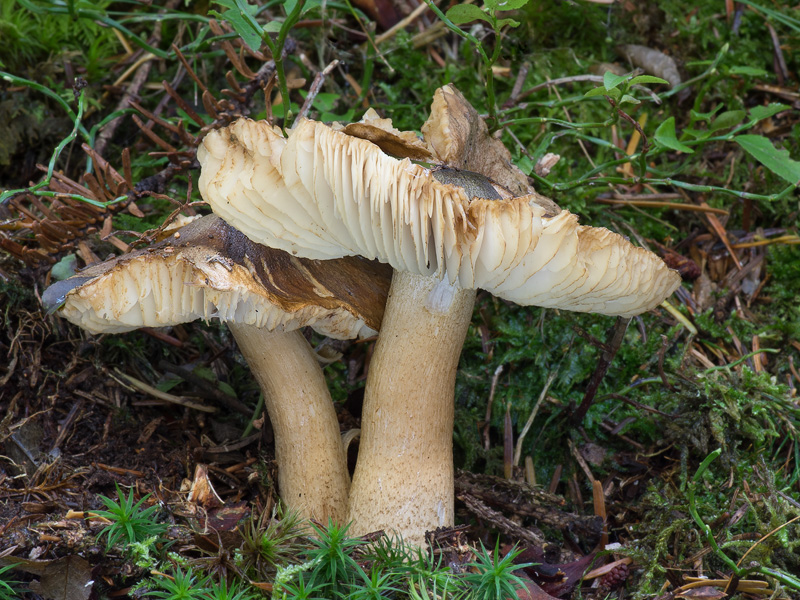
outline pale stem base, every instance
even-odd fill
[[[264,395],[265,406],[274,431],[280,495],[289,509],[298,512],[301,517],[314,519],[327,525],[329,519],[341,524],[346,520],[349,480],[337,417],[320,367],[310,346],[300,332],[270,332],[251,326],[228,324]]]
[[[360,535],[380,529],[402,535],[406,541],[419,545],[424,544],[424,531],[454,524],[454,496],[452,440],[454,409],[454,386],[459,357],[472,314],[475,291],[454,288],[433,278],[396,272],[393,278],[380,333],[370,365],[364,400],[359,454],[350,493],[349,518],[352,522],[350,534]]]

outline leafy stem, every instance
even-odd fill
[[[472,34],[462,29],[440,10],[432,0],[425,0],[427,4],[448,29],[470,42],[476,49],[480,55],[486,69],[486,87],[489,118],[487,120],[490,127],[497,122],[497,112],[494,95],[493,75],[491,69],[491,67],[494,61],[487,55],[482,43]],[[500,47],[498,43],[492,57],[494,57]]]
[[[67,145],[76,139],[79,132],[87,141],[91,142],[92,136],[83,126],[81,122],[84,114],[86,103],[85,92],[82,88],[77,96],[78,112],[72,110],[68,103],[54,92],[37,83],[13,76],[6,73],[0,72],[0,77],[13,83],[20,83],[42,92],[56,100],[73,120],[73,129],[55,148],[50,158],[45,176],[42,181],[27,188],[11,189],[0,193],[0,203],[16,195],[23,193],[31,193],[37,196],[58,197],[67,197],[104,208],[125,198],[125,195],[104,204],[76,194],[68,194],[44,190],[51,182],[56,162]]]
[[[91,139],[89,133],[83,126],[80,121],[83,114],[83,105],[84,99],[82,91],[79,100],[79,115],[77,115],[68,102],[57,93],[49,88],[37,82],[2,71],[0,71],[0,78],[14,85],[21,85],[44,94],[58,103],[67,114],[71,120],[76,123],[77,129],[88,143]]]
[[[497,0],[485,0],[484,9],[472,4],[459,4],[452,7],[445,14],[438,8],[432,0],[424,0],[446,27],[472,44],[478,52],[484,64],[485,73],[485,86],[487,97],[487,125],[491,131],[498,129],[497,106],[494,87],[494,78],[492,68],[500,56],[502,45],[498,38],[490,57],[487,53],[482,42],[473,35],[459,26],[472,21],[481,20],[487,22],[494,32],[496,37],[500,37],[502,28],[506,26],[517,27],[519,23],[509,18],[498,18],[497,13],[501,10],[517,10],[526,4],[529,0],[505,0],[502,4]]]
[[[222,14],[215,11],[209,11],[213,15],[218,16],[230,24],[248,47],[257,52],[262,42],[267,46],[271,53],[275,64],[279,88],[284,108],[284,129],[289,128],[293,117],[289,97],[289,91],[285,73],[285,66],[283,60],[283,54],[289,32],[302,15],[306,5],[306,0],[293,0],[283,3],[288,16],[282,21],[272,21],[263,26],[254,18],[258,7],[249,4],[247,0],[216,0],[216,2],[227,9]],[[277,36],[274,41],[270,35],[277,32]]]
[[[618,107],[616,102],[613,98],[606,96],[607,101],[611,104],[612,108],[615,109],[618,116],[629,123],[639,134],[643,142],[642,150],[638,157],[638,162],[640,174],[641,177],[646,177],[647,171],[647,166],[646,159],[650,149],[650,144],[648,139],[640,124],[627,113],[625,111]]]
[[[305,5],[305,0],[297,0],[280,29],[277,40],[272,47],[270,44],[270,39],[268,33],[264,31],[262,37],[267,44],[271,51],[275,61],[277,74],[282,97],[285,108],[284,115],[284,128],[289,127],[293,118],[289,96],[288,86],[285,75],[283,59],[282,55],[286,40],[289,31],[299,19]]]
[[[729,44],[725,43],[706,70],[700,74],[684,81],[680,84],[675,86],[664,92],[658,95],[662,100],[679,93],[684,89],[688,88],[697,83],[708,79],[718,74],[718,67],[723,58],[729,50]],[[698,99],[706,97],[702,93],[697,95]]]
[[[301,16],[307,0],[297,0],[293,3],[286,1],[287,18],[281,23],[271,22],[264,27],[260,26],[245,8],[247,0],[236,0],[236,4],[240,8],[241,14],[248,19],[252,27],[259,31],[261,39],[268,47],[275,63],[281,97],[285,108],[284,113],[284,128],[289,128],[293,117],[289,97],[289,92],[285,72],[285,66],[283,60],[283,53],[288,33]],[[274,42],[269,34],[277,29],[278,36]]]
[[[688,492],[689,512],[695,522],[705,537],[715,554],[729,566],[737,576],[740,576],[739,569],[733,561],[725,554],[721,551],[709,526],[701,518],[697,510],[695,495],[695,491],[702,479],[702,477],[712,462],[721,455],[722,449],[718,448],[706,457],[700,465],[695,473],[689,486]]]
[[[782,199],[789,195],[796,189],[796,185],[789,185],[781,191],[775,194],[764,195],[729,189],[725,187],[701,184],[694,184],[669,177],[661,178],[595,177],[591,175],[614,166],[624,164],[638,157],[638,154],[633,156],[604,163],[592,170],[591,174],[587,174],[576,180],[567,183],[555,184],[532,173],[532,177],[539,183],[544,185],[550,190],[560,192],[569,191],[588,185],[593,186],[609,184],[624,185],[632,185],[638,183],[642,183],[654,186],[674,186],[690,191],[706,193],[712,192],[732,196],[736,198],[770,202]]]

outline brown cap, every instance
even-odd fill
[[[206,216],[187,225],[158,244],[87,268],[77,275],[48,287],[42,297],[45,307],[93,333],[111,333],[127,331],[145,326],[155,327],[212,318],[276,330],[287,331],[308,325],[329,336],[344,339],[371,334],[379,328],[392,271],[388,266],[354,257],[331,261],[301,259],[255,243],[216,216]]]

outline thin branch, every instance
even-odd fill
[[[297,116],[296,121],[298,121],[306,117],[310,109],[326,78],[335,67],[339,65],[340,61],[338,59],[334,59],[320,72],[316,74],[305,100]]]
[[[607,344],[603,344],[603,351],[594,372],[591,377],[581,404],[571,416],[571,422],[578,423],[582,422],[592,404],[599,386],[622,343],[626,331],[631,319],[629,318],[618,317],[612,332],[611,337]]]

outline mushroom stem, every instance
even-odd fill
[[[460,354],[472,314],[476,291],[455,287],[437,278],[396,271],[393,276],[380,333],[370,365],[362,414],[362,427],[358,459],[350,491],[349,518],[352,522],[350,533],[358,535],[385,528],[392,529],[410,543],[423,545],[425,531],[454,524],[454,492],[452,438],[454,410],[454,384]]]
[[[327,525],[329,519],[343,524],[346,518],[349,477],[336,413],[321,370],[308,343],[298,330],[290,332],[269,332],[265,329],[229,322],[228,324],[264,395],[265,404],[274,432],[280,494],[286,505],[304,518],[311,518]]]

